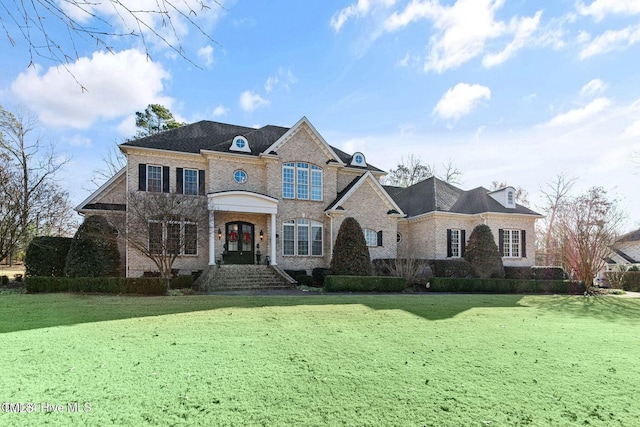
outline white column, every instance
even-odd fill
[[[271,215],[270,213],[271,221],[271,231],[270,240],[271,244],[270,257],[270,261],[271,265],[277,265],[276,256],[276,233],[277,235],[276,226],[276,215],[272,213]]]
[[[209,265],[216,265],[215,248],[215,243],[216,233],[214,223],[214,210],[210,210],[209,213]]]

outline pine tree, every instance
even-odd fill
[[[342,223],[339,230],[334,247],[331,264],[332,273],[336,275],[345,275],[368,276],[371,274],[371,263],[369,251],[364,236],[362,229],[357,221],[353,217],[348,217]]]
[[[464,258],[470,263],[474,273],[477,277],[484,278],[505,278],[505,272],[501,256],[490,228],[486,225],[482,224],[475,227],[472,232],[467,243]]]

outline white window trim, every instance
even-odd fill
[[[282,251],[283,256],[308,257],[320,257],[324,256],[324,226],[321,222],[304,218],[297,218],[295,219],[282,221],[282,233],[283,237],[282,242]],[[307,224],[302,225],[307,228],[307,247],[308,253],[300,255],[298,249],[299,240],[298,239],[299,221],[307,221]],[[293,254],[285,254],[284,239],[285,232],[284,234],[285,227],[293,227]],[[323,239],[318,242],[321,242],[321,254],[313,254],[313,243],[319,240],[313,240],[314,236],[313,232],[314,228],[320,228],[320,234]]]
[[[522,235],[521,230],[515,229],[503,229],[503,258],[522,258],[522,241],[521,237]],[[517,235],[517,243],[513,243],[513,238],[514,234]],[[514,247],[517,247],[517,254],[514,255]]]
[[[451,258],[461,258],[461,230],[459,229],[451,229]]]
[[[282,167],[282,192],[283,198],[293,200],[295,199],[300,200],[307,200],[315,202],[323,202],[323,189],[324,183],[323,170],[320,166],[306,162],[285,162]],[[298,164],[304,164],[308,166],[307,168],[300,167],[301,170],[307,171],[307,180],[306,184],[307,190],[307,197],[300,197],[299,192],[299,186],[304,184],[299,184],[298,177]],[[293,186],[293,196],[291,197],[285,195],[284,184],[284,173],[285,169],[293,171],[293,183],[286,183]],[[313,199],[313,189],[318,187],[313,184],[313,175],[315,174],[320,176],[320,183],[319,187],[320,199]]]
[[[183,172],[182,173],[183,177],[182,190],[183,194],[188,195],[198,195],[199,193],[199,188],[200,184],[199,179],[199,169],[183,168]],[[187,193],[186,191],[187,187],[186,174],[187,171],[190,171],[195,172],[196,180],[196,182],[195,193]]]
[[[367,247],[378,247],[378,235],[376,231],[372,229],[364,228],[363,227],[363,232],[365,240]],[[367,234],[374,239],[373,244],[369,244],[372,242],[368,240]]]
[[[146,167],[147,168],[146,173],[146,191],[149,192],[163,192],[163,185],[164,181],[163,170],[163,166],[159,165],[147,164]],[[153,191],[149,190],[150,175],[150,168],[159,168],[160,170],[160,180],[159,191]]]
[[[149,252],[155,255],[163,254],[162,252],[167,251],[168,247],[167,241],[168,235],[167,224],[180,224],[180,234],[179,253],[175,255],[182,257],[197,257],[199,252],[198,235],[199,234],[197,222],[188,220],[172,221],[168,221],[165,223],[161,221],[154,220],[150,220],[149,223],[161,224],[162,228],[162,241],[160,246],[161,252],[152,252],[150,247],[151,243],[151,239],[149,235],[148,240],[148,248]],[[186,225],[194,225],[196,228],[196,254],[185,254],[185,229]]]

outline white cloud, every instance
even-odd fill
[[[639,138],[640,136],[640,120],[634,122],[626,128],[624,132],[625,136],[631,137],[634,138]]]
[[[512,19],[509,26],[510,31],[516,33],[513,39],[501,52],[485,55],[483,59],[483,65],[488,68],[503,63],[519,50],[526,46],[530,41],[534,33],[538,30],[542,13],[540,10],[533,17],[515,18]]]
[[[584,46],[580,53],[579,57],[583,60],[592,56],[605,53],[616,50],[621,50],[639,42],[640,42],[640,25],[629,26],[621,30],[610,30],[595,38],[589,43]]]
[[[583,96],[591,96],[605,91],[607,86],[602,80],[598,79],[593,79],[581,88],[580,93]]]
[[[62,139],[64,141],[70,145],[76,147],[83,147],[87,148],[92,146],[92,141],[88,138],[77,134],[70,137]]]
[[[477,107],[480,102],[484,100],[489,100],[491,96],[491,92],[488,87],[477,84],[470,85],[466,83],[458,83],[456,86],[448,90],[439,101],[435,107],[433,112],[443,119],[450,119],[457,120],[461,117],[468,114]]]
[[[580,1],[576,4],[576,8],[579,14],[586,16],[592,16],[597,21],[601,21],[606,15],[611,14],[629,15],[640,14],[640,2],[637,0],[595,0],[590,4],[586,6],[584,2]]]
[[[260,95],[255,93],[251,91],[244,91],[240,96],[240,105],[243,110],[247,112],[252,112],[258,108],[270,106],[270,101],[261,97]]]
[[[288,91],[290,90],[290,86],[296,83],[297,79],[291,70],[280,67],[275,75],[268,77],[265,83],[264,87],[266,92],[270,92],[278,87]]]
[[[549,121],[547,125],[552,127],[556,127],[572,125],[583,123],[596,117],[609,107],[611,104],[611,100],[604,98],[596,98],[587,105],[581,108],[574,109],[556,116]]]
[[[395,0],[357,0],[357,2],[346,7],[333,14],[330,20],[330,25],[334,30],[335,32],[339,32],[345,23],[352,18],[357,18],[365,16],[378,6],[386,8],[395,4]]]
[[[212,46],[210,44],[199,49],[197,53],[199,58],[204,62],[205,66],[209,66],[213,64],[214,60],[213,55],[214,50]]]
[[[43,123],[47,125],[82,129],[87,128],[100,119],[113,119],[128,116],[152,103],[158,103],[170,108],[173,104],[173,99],[162,95],[164,89],[163,81],[170,78],[170,74],[161,65],[149,60],[143,52],[131,49],[114,54],[96,51],[90,58],[84,56],[68,66],[69,73],[60,67],[52,67],[44,72],[40,66],[33,67],[20,74],[11,85],[11,91],[16,98],[36,112]],[[79,81],[87,91],[82,91]]]
[[[216,117],[222,117],[228,115],[230,111],[230,109],[222,105],[218,105],[214,110],[213,112],[213,116]]]

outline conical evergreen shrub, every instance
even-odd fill
[[[103,216],[93,215],[86,218],[77,231],[72,241],[67,257],[64,273],[69,277],[107,277],[119,275],[120,257],[117,242],[117,231]]]
[[[493,235],[489,226],[482,224],[475,227],[472,232],[466,245],[466,249],[464,257],[471,265],[475,276],[482,278],[505,278],[505,273],[501,256]]]
[[[333,275],[347,275],[370,276],[372,267],[369,252],[362,229],[356,219],[349,217],[342,222],[335,243],[330,267]]]

